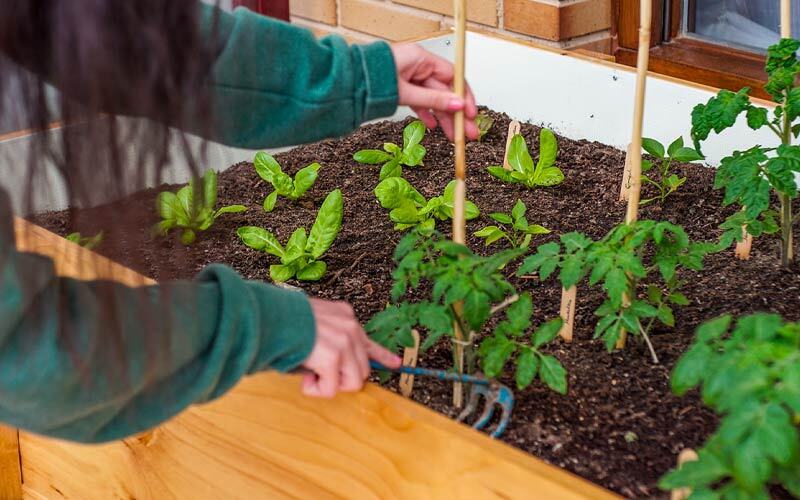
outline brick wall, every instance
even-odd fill
[[[469,26],[518,38],[566,48],[583,48],[606,53],[610,51],[611,0],[467,0],[467,17]],[[452,0],[289,0],[292,22],[309,27],[320,35],[336,31],[355,43],[381,38],[393,41],[416,37],[449,28],[453,25],[452,12]]]

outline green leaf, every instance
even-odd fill
[[[506,214],[502,213],[492,213],[488,216],[497,222],[498,222],[502,224],[513,224],[513,220],[512,217]]]
[[[485,240],[485,245],[488,246],[506,236],[506,233],[500,229],[496,226],[487,226],[482,229],[472,234],[477,237],[481,238]]]
[[[394,222],[401,224],[408,224],[413,225],[420,221],[420,215],[416,205],[411,199],[406,199],[401,202],[400,206],[391,210],[390,215],[390,219]]]
[[[534,179],[534,184],[538,186],[553,186],[562,183],[564,179],[564,174],[558,167],[550,167],[538,171]]]
[[[511,215],[514,220],[518,220],[522,218],[526,215],[527,208],[523,201],[518,199],[512,209]]]
[[[733,475],[737,483],[746,489],[752,491],[760,489],[769,478],[772,471],[771,463],[766,456],[768,450],[761,447],[761,443],[753,436],[739,445],[732,458],[733,471]]]
[[[306,248],[307,236],[304,228],[300,227],[295,230],[290,237],[285,247],[284,255],[281,258],[281,264],[288,265],[295,261],[306,256],[305,250]]]
[[[698,327],[695,334],[699,342],[706,343],[719,338],[726,332],[727,332],[732,320],[731,315],[724,315],[705,322]]]
[[[684,146],[684,140],[682,136],[680,136],[672,142],[669,146],[667,150],[667,155],[671,158],[677,151]]]
[[[642,146],[645,151],[651,155],[662,160],[665,156],[665,151],[664,147],[661,143],[654,139],[650,138],[642,138]]]
[[[540,144],[539,157],[535,170],[540,176],[551,167],[555,164],[557,152],[557,141],[552,131],[543,127],[540,133],[539,140]]]
[[[681,396],[691,389],[698,385],[709,368],[709,363],[713,356],[713,351],[707,344],[695,344],[679,359],[674,368],[671,377],[671,384],[672,390],[676,395]]]
[[[216,204],[217,198],[217,173],[212,169],[207,169],[203,177],[203,204],[206,208],[213,209]]]
[[[402,167],[398,159],[392,159],[383,165],[380,171],[379,180],[383,180],[394,177],[402,177]]]
[[[327,267],[324,261],[314,261],[299,270],[297,274],[297,279],[303,281],[319,281],[325,274]]]
[[[689,461],[683,464],[680,469],[671,471],[659,482],[659,487],[663,489],[673,489],[687,486],[691,486],[695,487],[713,484],[729,474],[729,472],[723,461],[702,448],[698,453],[699,460],[695,461]]]
[[[404,151],[402,157],[402,163],[410,167],[414,167],[422,164],[422,160],[426,154],[426,150],[423,146],[419,144],[415,144]]]
[[[674,292],[669,295],[668,300],[672,303],[677,305],[684,306],[689,305],[689,299],[683,294],[679,292]]]
[[[475,121],[479,131],[478,139],[479,143],[489,131],[494,123],[494,119],[487,115],[483,113],[479,113],[476,118]]]
[[[473,289],[468,293],[464,302],[464,311],[463,315],[464,319],[473,331],[480,331],[483,325],[488,318],[490,313],[489,295]]]
[[[320,166],[318,163],[313,163],[299,170],[294,177],[294,187],[292,195],[292,199],[298,199],[312,187],[317,179]]]
[[[192,218],[195,213],[193,187],[191,183],[189,185],[185,186],[178,191],[176,196],[183,213],[190,219]],[[178,222],[181,223],[181,214],[178,212]],[[188,225],[188,219],[186,223],[180,225]]]
[[[533,224],[529,225],[525,231],[526,234],[529,235],[548,234],[552,231],[540,225]]]
[[[621,303],[623,295],[628,291],[628,278],[623,270],[616,268],[609,271],[606,275],[603,288],[607,291],[608,296],[611,302],[617,307]]]
[[[380,182],[376,187],[374,192],[382,207],[386,209],[392,209],[397,208],[402,205],[403,201],[407,199],[413,199],[412,194],[416,191],[407,180],[401,177],[390,177]]]
[[[501,166],[491,166],[486,169],[491,175],[505,182],[517,182],[512,176],[512,171],[507,170]]]
[[[522,348],[517,360],[516,377],[516,382],[518,390],[522,390],[526,388],[532,383],[536,376],[539,365],[539,360],[532,350],[527,348]]]
[[[480,216],[480,211],[476,205],[472,202],[466,199],[465,204],[465,220],[471,220],[475,219]]]
[[[536,330],[532,338],[533,347],[537,349],[544,345],[549,343],[557,337],[563,324],[563,318],[558,317],[549,321]]]
[[[336,189],[327,195],[318,213],[315,221],[310,231],[307,244],[307,249],[315,259],[319,259],[330,247],[338,235],[342,225],[343,207],[343,198],[340,190]]]
[[[274,190],[265,198],[263,204],[263,208],[265,212],[271,212],[274,208],[276,204],[278,198],[278,194],[277,190]]]
[[[513,137],[508,150],[508,162],[512,167],[514,171],[525,174],[527,176],[533,175],[534,169],[534,165],[523,136],[519,134],[513,135]],[[494,175],[492,169],[498,167],[489,167],[490,171]]]
[[[566,250],[570,252],[583,249],[587,249],[593,242],[591,239],[582,233],[578,232],[572,232],[561,235],[560,239]]]
[[[176,220],[180,217],[188,221],[188,215],[184,210],[183,206],[174,193],[167,191],[158,194],[156,201],[157,210],[161,218],[168,220]]]
[[[257,173],[262,179],[271,184],[276,174],[282,173],[281,167],[277,162],[272,155],[264,152],[259,152],[255,154],[254,162],[254,166]]]
[[[768,113],[767,109],[759,107],[754,106],[750,106],[747,111],[747,122],[749,127],[754,130],[757,130],[764,126],[768,125]]]
[[[675,327],[675,320],[674,316],[673,311],[669,306],[662,304],[657,311],[657,318],[664,324],[671,327]]]
[[[247,207],[243,205],[230,205],[219,208],[213,215],[214,220],[215,219],[220,216],[224,214],[245,212],[247,209]]]
[[[414,120],[403,129],[403,150],[407,152],[411,147],[420,143],[424,136],[426,128],[423,122],[419,120]]]
[[[292,278],[295,274],[295,268],[292,266],[280,265],[276,264],[274,265],[270,265],[269,272],[272,280],[277,283],[281,283],[287,281]]]
[[[642,159],[641,162],[641,170],[642,172],[646,172],[650,171],[653,167],[653,163],[650,161],[646,159]],[[648,176],[642,175],[642,180],[645,181],[653,182],[655,181],[650,180]]]
[[[516,336],[526,330],[530,325],[530,319],[533,311],[532,299],[530,293],[522,293],[517,300],[508,307],[506,315],[509,332]]]
[[[356,162],[364,164],[382,164],[391,160],[392,160],[392,156],[384,151],[372,149],[365,150],[360,150],[353,155],[353,158]]]
[[[584,261],[581,255],[575,254],[577,255],[569,255],[564,258],[561,267],[559,278],[564,288],[569,288],[577,284],[581,280],[584,275]]]
[[[766,408],[762,424],[756,427],[753,432],[753,438],[767,454],[777,463],[781,465],[789,465],[800,447],[800,434],[792,422],[792,416],[780,405],[776,403],[770,403]]]
[[[548,355],[540,355],[541,366],[539,371],[541,380],[552,390],[563,395],[567,393],[567,388],[566,371],[561,364],[555,357]]]
[[[516,349],[516,345],[502,337],[499,338],[488,338],[483,341],[479,349],[483,353],[481,363],[483,371],[487,377],[493,378],[502,373],[504,367],[508,360]]]
[[[684,163],[705,159],[699,152],[698,153],[695,149],[687,147],[682,147],[676,151],[672,157],[675,160]]]
[[[245,245],[256,250],[265,252],[278,257],[283,257],[284,253],[283,247],[272,233],[262,228],[251,226],[247,226],[238,228],[237,234]]]

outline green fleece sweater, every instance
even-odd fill
[[[210,265],[193,281],[179,281],[136,289],[104,281],[82,281],[57,277],[50,259],[16,251],[9,197],[0,190],[0,422],[45,435],[83,442],[101,442],[122,438],[157,425],[193,404],[208,401],[223,394],[245,375],[268,369],[291,371],[309,355],[316,334],[314,321],[306,296],[258,282],[245,281],[227,266]],[[396,71],[390,49],[385,43],[349,47],[341,38],[333,36],[317,41],[309,31],[238,8],[233,14],[219,13],[218,29],[225,43],[214,66],[215,126],[211,139],[234,146],[253,148],[299,143],[347,133],[366,120],[391,114],[397,106]],[[204,26],[209,26],[216,9],[202,5]],[[101,307],[101,302],[114,304],[111,309]]]

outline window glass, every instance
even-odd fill
[[[760,52],[765,51],[767,47],[778,41],[780,32],[780,0],[684,0],[684,32],[718,43],[740,47]],[[792,0],[792,33],[800,34],[800,0]]]

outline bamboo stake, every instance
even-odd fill
[[[465,211],[466,181],[465,136],[465,119],[463,110],[455,113],[454,125],[455,131],[455,178],[456,182],[455,191],[453,225],[452,238],[455,243],[466,244]],[[454,0],[455,43],[456,51],[454,74],[454,93],[463,100],[465,96],[465,76],[466,0]],[[454,325],[455,343],[455,356],[457,373],[463,373],[464,367],[464,334],[469,332],[462,332],[457,321]],[[457,382],[454,386],[453,403],[455,407],[460,408],[463,404],[463,385]],[[455,308],[456,315],[460,315],[462,311],[462,304],[457,304]]]
[[[781,203],[781,218],[783,223],[782,232],[782,245],[781,252],[782,264],[787,267],[790,266],[794,259],[793,250],[793,225],[791,198],[785,195],[781,195],[780,199]],[[792,38],[791,13],[791,9],[790,0],[781,0],[781,38]],[[792,136],[790,132],[786,131],[782,142],[788,146],[791,142]],[[784,112],[784,122],[787,129],[789,128],[788,115]]]
[[[649,49],[651,34],[652,0],[640,0],[640,21],[636,87],[631,144],[628,153],[630,160],[630,174],[628,200],[625,222],[631,224],[638,220],[638,210],[640,201],[641,181],[641,170],[642,132],[647,72],[649,61]],[[620,349],[625,347],[627,334],[623,329],[615,347]],[[630,297],[623,297],[623,301],[630,302]]]
[[[504,169],[509,170],[513,170],[513,169],[508,160],[509,156],[510,148],[511,143],[514,136],[520,133],[521,127],[520,123],[516,120],[512,120],[509,125],[507,138],[503,165]]]
[[[620,189],[620,195],[619,200],[622,202],[628,200],[630,190],[631,172],[632,145],[633,144],[629,143],[627,148],[622,181]]]
[[[781,38],[791,38],[792,34],[791,19],[791,5],[790,0],[781,0]]]
[[[414,339],[414,346],[406,348],[404,351],[403,360],[403,366],[416,367],[418,358],[418,352],[420,344],[420,337],[418,331],[415,329],[411,331]],[[407,398],[410,397],[413,390],[414,380],[414,374],[402,374],[400,377],[399,388],[402,395]]]

